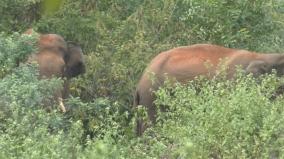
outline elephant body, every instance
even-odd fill
[[[232,49],[210,44],[196,44],[194,45],[175,48],[161,53],[154,57],[144,72],[137,86],[134,101],[134,106],[142,105],[146,107],[149,118],[154,124],[156,117],[156,109],[153,103],[155,97],[153,91],[156,91],[164,82],[166,78],[176,82],[185,83],[196,78],[195,77],[202,75],[210,79],[212,78],[222,71],[222,70],[226,72],[226,77],[230,79],[234,78],[237,66],[241,67],[243,69],[248,73],[252,73],[256,77],[265,73],[270,73],[274,68],[280,76],[284,74],[284,55],[278,54],[263,54],[252,52],[245,50]],[[142,135],[146,127],[142,120],[137,120],[137,135]]]
[[[63,99],[68,97],[69,93],[69,87],[70,79],[84,73],[85,71],[85,67],[83,55],[82,51],[80,46],[74,43],[67,43],[60,35],[54,34],[38,34],[38,51],[30,56],[28,60],[29,63],[36,62],[38,65],[40,78],[49,78],[56,77],[64,79],[64,84],[63,89],[59,89],[55,91],[54,95],[59,105],[62,112],[66,111],[65,107],[63,103]],[[33,32],[32,30],[28,30],[25,34],[32,34]]]

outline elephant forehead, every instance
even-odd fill
[[[39,42],[40,47],[58,47],[58,46],[67,48],[67,45],[65,41],[60,35],[54,34],[44,34],[46,35],[41,35],[39,41]]]

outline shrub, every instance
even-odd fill
[[[35,21],[39,20],[41,11],[40,8],[40,2],[43,0],[2,0],[0,3],[0,13],[2,17],[0,20],[0,32],[4,31],[7,32],[11,33],[17,31],[22,31],[26,29],[32,25]]]
[[[1,67],[0,74],[0,78],[4,77],[5,74],[8,73],[22,62],[23,62],[27,59],[28,55],[35,51],[35,43],[36,41],[35,36],[25,35],[21,35],[17,33],[12,34],[14,35],[8,36],[3,33],[1,34],[0,35],[0,63]]]
[[[282,106],[283,99],[282,96],[273,101],[270,100],[271,94],[280,83],[278,83],[282,80],[273,75],[262,78],[259,82],[251,77],[241,77],[234,81],[224,81],[216,79],[211,81],[205,80],[201,80],[202,86],[196,88],[196,82],[191,82],[186,86],[177,85],[174,89],[163,88],[157,92],[158,98],[155,102],[159,105],[164,105],[168,106],[168,111],[159,115],[160,124],[154,132],[162,136],[172,143],[166,146],[171,150],[168,155],[173,157],[190,158],[268,158],[274,155],[282,159],[284,141],[282,137],[283,133],[283,116],[284,110]]]

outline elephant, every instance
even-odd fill
[[[62,78],[64,82],[62,91],[61,89],[55,91],[54,95],[61,111],[66,113],[66,109],[63,103],[63,99],[67,98],[69,95],[69,87],[70,79],[79,75],[85,73],[85,64],[83,54],[81,47],[77,44],[73,42],[66,42],[61,35],[53,34],[44,34],[34,33],[38,35],[38,39],[37,43],[38,49],[36,53],[32,53],[28,58],[27,63],[34,63],[34,62],[38,64],[39,74],[39,79],[48,79],[54,77]],[[33,30],[30,29],[24,33],[27,34],[33,34]],[[47,109],[50,110],[51,108]]]
[[[237,66],[242,68],[247,74],[251,73],[255,78],[266,73],[271,73],[274,68],[279,76],[284,75],[284,54],[275,54],[277,53],[268,54],[258,53],[245,50],[234,49],[210,44],[195,44],[190,46],[181,46],[161,53],[154,57],[143,73],[137,85],[134,97],[134,101],[133,103],[134,107],[141,105],[145,107],[151,123],[155,124],[157,111],[153,102],[155,98],[153,91],[156,91],[164,83],[165,79],[174,79],[174,82],[185,83],[192,80],[201,75],[206,77],[207,79],[211,79],[215,76],[220,73],[220,69],[219,65],[223,63],[225,70],[227,79],[233,79],[237,69]],[[147,127],[148,127],[142,119],[138,119],[137,122],[136,135],[141,136]],[[154,83],[151,77],[152,73],[154,76]],[[207,67],[209,63],[210,67]]]

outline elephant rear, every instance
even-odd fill
[[[135,109],[136,108],[139,106],[141,106],[146,107],[146,111],[151,122],[154,123],[155,123],[156,119],[156,115],[157,113],[156,108],[153,103],[155,94],[154,93],[159,87],[160,86],[152,82],[150,78],[151,75],[145,72],[140,80],[138,85],[134,94],[134,99],[133,104]],[[143,121],[143,117],[139,116],[138,117],[137,121],[136,134],[139,136],[141,136],[149,125],[146,125],[146,121]]]
[[[168,79],[173,83],[177,82],[184,83],[188,82],[190,80],[194,80],[195,77],[201,75],[208,75],[209,78],[215,74],[217,66],[222,58],[230,57],[235,54],[236,49],[231,49],[213,45],[205,44],[199,44],[195,45],[175,48],[161,53],[156,56],[153,59],[145,70],[137,86],[137,89],[135,94],[134,103],[135,106],[141,105],[145,106],[150,120],[154,125],[157,113],[156,106],[154,105],[155,95],[153,92],[159,89],[159,87],[163,85],[166,79]],[[137,124],[137,135],[142,135],[146,128],[145,121],[138,119]],[[206,63],[211,64],[211,68],[206,67]]]

